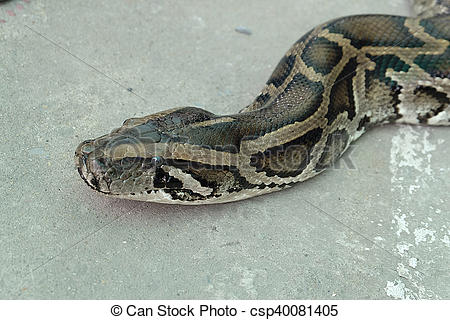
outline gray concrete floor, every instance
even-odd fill
[[[172,206],[111,199],[93,192],[80,179],[73,165],[73,152],[80,141],[106,133],[127,118],[145,115],[174,106],[196,105],[217,113],[235,112],[252,101],[283,54],[296,39],[319,23],[338,16],[361,13],[409,14],[408,4],[401,0],[364,1],[288,0],[217,1],[133,0],[64,1],[56,0],[15,0],[0,4],[0,213],[0,298],[102,298],[106,299],[169,298],[234,298],[247,299],[310,298],[333,299],[450,298],[450,207],[449,128],[387,126],[373,130],[356,142],[349,157],[356,168],[348,168],[345,162],[315,178],[285,191],[231,204],[192,207]],[[237,33],[234,29],[241,26],[251,29],[252,35]]]

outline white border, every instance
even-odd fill
[[[335,300],[235,300],[228,301],[224,300],[101,300],[40,300],[18,301],[14,300],[8,301],[0,301],[0,319],[39,319],[58,320],[63,319],[67,320],[94,319],[98,320],[105,319],[178,319],[198,320],[203,319],[234,319],[238,320],[261,319],[338,319],[353,320],[406,319],[410,320],[421,319],[449,319],[450,301],[439,301],[423,300],[419,301],[369,300],[365,301]],[[303,316],[281,316],[275,315],[271,317],[249,315],[251,308],[275,308],[279,306],[297,306],[301,305],[314,307],[328,305],[337,305],[338,316],[311,315],[307,314]],[[200,316],[199,311],[201,305],[210,305],[215,308],[234,308],[238,311],[236,316],[211,316],[205,312]],[[160,306],[166,305],[175,308],[183,308],[186,312],[188,305],[193,311],[195,316],[161,316],[157,314],[158,308],[168,309]],[[146,308],[153,310],[153,316],[147,314],[147,316],[127,315],[127,308],[129,313],[137,312],[138,308]],[[119,316],[112,316],[111,311],[114,305],[121,307],[123,313]]]

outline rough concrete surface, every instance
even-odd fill
[[[409,14],[409,5],[402,0],[359,1],[295,0],[210,1],[136,0],[61,1],[57,0],[14,0],[0,4],[0,262],[0,297],[17,299],[84,298],[121,299],[189,299],[204,298],[275,299],[282,298],[361,299],[450,298],[450,165],[449,128],[390,126],[374,129],[355,143],[349,155],[353,169],[344,161],[317,177],[285,191],[230,204],[189,207],[142,203],[108,198],[94,192],[83,183],[74,167],[73,152],[82,140],[104,134],[131,117],[144,115],[175,106],[194,105],[222,114],[238,111],[255,97],[281,57],[293,42],[315,25],[338,16],[362,13]]]

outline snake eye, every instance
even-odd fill
[[[155,156],[151,158],[151,162],[154,167],[160,167],[164,162],[163,158],[159,156]]]

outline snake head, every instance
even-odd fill
[[[196,143],[192,143],[193,136],[198,139],[203,136],[197,132],[190,137],[185,130],[192,124],[211,120],[211,114],[197,108],[183,108],[164,114],[157,114],[141,118],[128,119],[121,127],[104,136],[82,142],[75,151],[75,163],[81,177],[92,189],[108,195],[135,200],[169,203],[196,204],[210,198],[214,198],[217,189],[221,187],[232,188],[236,177],[225,168],[212,168],[209,164],[214,161],[222,164],[221,153],[203,147]]]
[[[161,134],[149,124],[129,127],[128,123],[108,134],[95,139],[83,141],[77,148],[75,152],[75,163],[80,175],[87,184],[96,191],[111,195],[133,195],[151,190],[156,185],[163,187],[170,185],[170,181],[162,169],[165,164],[164,157],[160,154],[164,153],[164,144],[160,143]]]

